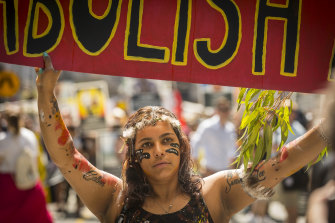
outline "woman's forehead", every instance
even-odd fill
[[[145,138],[149,137],[152,138],[161,136],[163,134],[170,133],[174,135],[175,135],[175,133],[170,123],[165,121],[159,121],[155,124],[157,125],[152,125],[146,126],[141,129],[137,131],[136,136],[136,141],[140,140],[141,138]]]

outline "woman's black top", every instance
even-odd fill
[[[172,223],[170,222],[177,223],[214,223],[211,217],[207,207],[202,197],[201,196],[198,200],[192,196],[191,199],[184,208],[176,212],[161,215],[153,214],[144,210],[143,208],[136,208],[128,210],[124,207],[120,215],[115,222],[118,223]]]

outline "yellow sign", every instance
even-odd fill
[[[77,93],[78,103],[79,107],[79,111],[81,119],[83,119],[87,118],[91,116],[94,116],[98,118],[103,118],[104,116],[104,110],[105,98],[101,89],[97,88],[93,88],[91,89],[79,90]]]
[[[0,97],[11,97],[15,95],[18,91],[20,87],[20,81],[18,77],[17,77],[15,73],[7,71],[2,71],[4,72],[0,72]]]

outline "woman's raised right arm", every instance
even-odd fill
[[[121,207],[117,206],[119,195],[122,189],[122,183],[120,179],[112,175],[98,169],[91,164],[78,152],[74,146],[73,141],[63,120],[60,113],[54,91],[56,84],[61,72],[54,70],[50,57],[45,53],[43,57],[44,59],[45,69],[36,70],[37,76],[36,83],[38,91],[38,106],[40,125],[43,139],[47,149],[53,161],[61,171],[64,176],[75,190],[85,205],[102,221],[105,217],[106,213],[112,214],[114,219],[118,215]]]

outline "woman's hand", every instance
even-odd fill
[[[36,73],[37,75],[36,84],[39,94],[53,94],[56,85],[61,72],[62,71],[56,70],[54,68],[50,57],[47,53],[43,53],[44,64],[44,68],[35,68]]]

